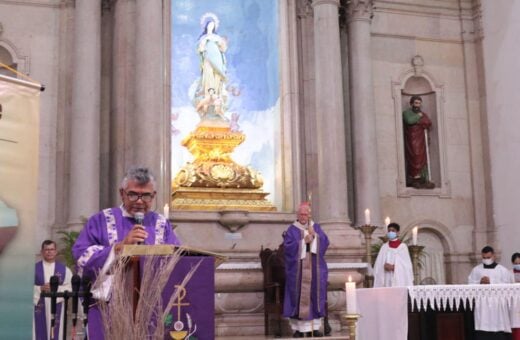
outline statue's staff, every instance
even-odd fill
[[[427,180],[430,181],[431,181],[431,168],[430,157],[429,142],[428,129],[424,129],[425,144],[427,161]]]

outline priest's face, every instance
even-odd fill
[[[47,262],[54,263],[57,255],[56,243],[52,243],[50,244],[44,245],[42,249],[41,248],[41,253],[42,259],[46,261]]]
[[[300,223],[304,225],[308,223],[310,216],[310,210],[308,206],[303,206],[299,208],[297,218]]]
[[[126,188],[120,189],[120,193],[124,208],[129,213],[133,215],[138,212],[145,213],[149,211],[152,206],[153,202],[156,192],[155,192],[153,183],[149,182],[143,185],[134,180],[128,180]]]

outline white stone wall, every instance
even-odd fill
[[[520,138],[519,129],[520,125],[518,84],[520,77],[520,64],[518,60],[520,49],[520,23],[517,19],[520,15],[520,2],[511,0],[505,1],[482,1],[484,37],[483,44],[487,99],[487,125],[489,136],[489,145],[492,191],[493,197],[493,219],[496,230],[496,241],[492,245],[502,253],[501,264],[511,267],[511,253],[520,251],[519,223],[520,219],[519,199],[520,189]]]
[[[467,105],[467,93],[479,84],[465,84],[465,57],[457,2],[444,2],[441,8],[409,6],[391,3],[377,3],[372,25],[372,36],[374,87],[377,128],[378,157],[382,214],[401,224],[402,232],[407,232],[416,225],[426,228],[425,232],[434,233],[443,240],[448,272],[446,282],[465,282],[470,269],[469,259],[460,258],[457,254],[473,252],[473,233],[475,229],[475,209],[473,202],[472,180],[473,175],[470,150],[469,111]],[[439,195],[427,190],[411,191],[410,195],[401,195],[398,181],[400,161],[398,154],[402,144],[401,112],[394,107],[394,97],[397,91],[392,91],[392,82],[399,83],[406,74],[413,71],[411,60],[416,55],[422,56],[424,63],[422,70],[439,87],[437,95],[441,99],[436,113],[443,115],[443,125],[439,126],[439,121],[433,121],[434,133],[442,132],[443,148],[440,153],[444,159],[445,177]]]
[[[0,35],[0,44],[11,46],[16,52],[14,59],[20,61],[19,70],[38,82],[44,84],[46,88],[41,94],[40,101],[40,147],[39,170],[38,224],[35,237],[36,242],[35,247],[35,253],[42,240],[51,236],[50,226],[54,223],[56,205],[56,182],[57,136],[58,116],[57,111],[59,96],[60,43],[60,12],[60,0],[43,0],[38,2],[28,1],[0,1],[0,22],[4,30]]]

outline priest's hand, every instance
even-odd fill
[[[45,292],[46,293],[50,292],[50,284],[48,283],[43,284],[45,285],[40,286],[40,288],[41,292]]]
[[[139,242],[144,242],[144,241],[148,236],[148,234],[142,225],[137,225],[136,223],[130,231],[126,236],[122,243],[125,244],[135,244]]]
[[[483,276],[480,281],[481,284],[490,284],[490,280],[488,276]]]
[[[389,271],[393,272],[394,270],[395,265],[387,263],[384,264],[384,269],[385,271]]]

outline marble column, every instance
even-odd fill
[[[76,0],[74,22],[75,27],[73,59],[72,102],[72,109],[70,121],[70,163],[69,208],[68,227],[78,227],[83,224],[82,219],[87,217],[99,210],[100,178],[100,102],[101,54],[101,2],[93,0]]]
[[[342,70],[340,50],[340,39],[338,13],[339,0],[313,0],[314,20],[315,89],[316,103],[316,130],[318,161],[319,200],[318,211],[320,223],[326,227],[330,236],[336,234],[344,235],[350,223],[348,216],[347,184],[344,110],[343,103]]]
[[[163,19],[163,1],[136,0],[136,50],[135,79],[136,89],[135,98],[134,133],[132,137],[135,164],[144,165],[150,168],[156,176],[157,182],[157,202],[160,208],[168,198],[170,179],[169,166],[168,162],[170,121],[169,109],[165,102],[166,96],[165,59],[168,54],[165,48],[165,40],[162,32],[170,27],[165,27]]]
[[[118,189],[122,178],[128,167],[134,164],[134,149],[132,143],[134,143],[134,129],[133,120],[135,109],[135,64],[135,1],[125,0],[119,0],[114,3],[113,43],[112,48],[113,57],[112,76],[111,120],[110,141],[110,188],[111,201],[116,205],[120,200]]]
[[[371,18],[373,11],[373,0],[351,0],[348,4],[347,11],[348,17],[350,74],[351,94],[351,106],[354,158],[356,226],[364,223],[364,210],[368,208],[371,212],[371,223],[377,225],[382,225],[380,205],[377,154],[376,122],[373,91],[371,45]]]

